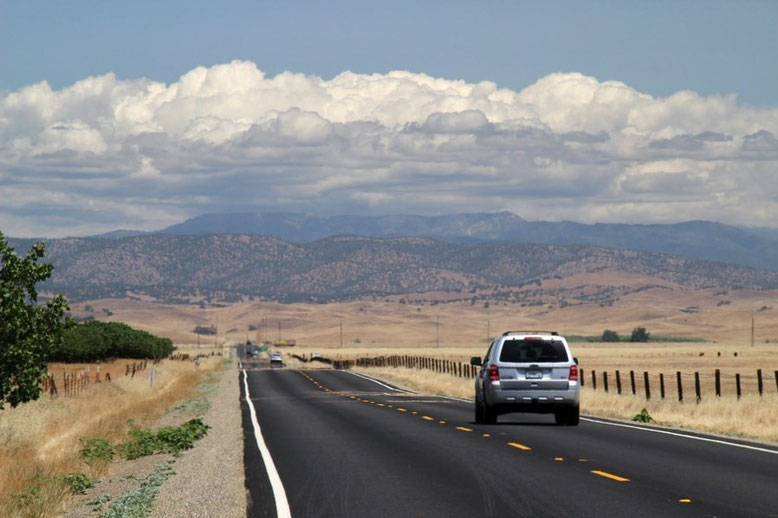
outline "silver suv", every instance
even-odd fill
[[[578,376],[578,362],[572,355],[567,341],[555,332],[541,331],[509,331],[495,339],[491,344],[484,359],[473,357],[470,364],[482,367],[475,381],[475,423],[494,424],[500,414],[516,412],[554,413],[556,424],[574,426],[579,423],[580,386]]]

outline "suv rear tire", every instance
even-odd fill
[[[556,424],[564,426],[578,426],[580,419],[580,408],[581,407],[577,406],[572,407],[556,411],[555,414],[555,420]]]

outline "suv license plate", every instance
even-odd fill
[[[542,371],[534,370],[532,371],[526,371],[526,378],[529,379],[541,379],[543,374],[542,375]]]

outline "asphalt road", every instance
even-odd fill
[[[296,517],[623,516],[778,516],[778,448],[701,435],[673,434],[619,423],[583,419],[579,427],[557,427],[550,416],[511,414],[501,416],[497,425],[475,425],[471,403],[436,397],[424,397],[399,391],[346,371],[265,369],[241,373],[249,516],[276,516],[278,507]],[[254,408],[246,404],[246,388]],[[259,429],[252,424],[252,411]]]

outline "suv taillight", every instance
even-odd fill
[[[572,365],[571,365],[569,373],[569,378],[568,376],[569,381],[578,381],[579,377],[578,376],[578,366],[574,364]]]
[[[491,365],[489,368],[489,375],[490,381],[498,381],[500,380],[499,371],[498,367],[495,365]]]

